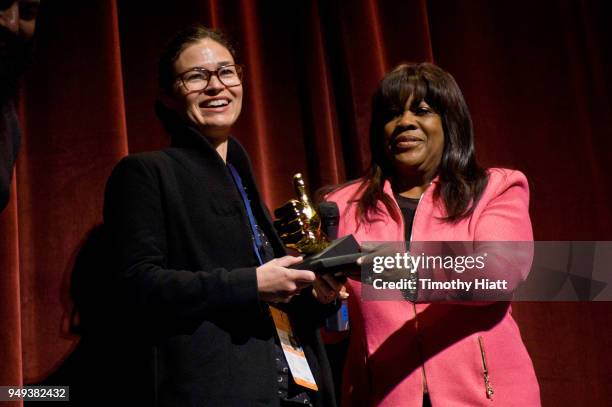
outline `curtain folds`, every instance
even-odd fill
[[[486,165],[518,168],[527,174],[532,188],[531,215],[537,240],[612,240],[612,189],[607,171],[612,159],[612,66],[610,6],[605,0],[513,1],[410,0],[394,1],[356,0],[265,1],[247,0],[190,0],[145,3],[125,0],[68,1],[43,1],[39,22],[35,63],[28,73],[22,95],[23,140],[9,207],[0,215],[0,315],[4,326],[0,341],[0,385],[38,382],[57,370],[79,341],[69,328],[73,307],[69,289],[75,254],[90,228],[100,223],[104,184],[113,166],[125,154],[162,148],[169,142],[152,111],[157,92],[156,59],[165,41],[180,27],[196,22],[223,30],[237,43],[241,61],[246,67],[244,105],[234,133],[249,152],[265,200],[271,209],[293,197],[291,177],[302,171],[311,190],[360,176],[369,163],[368,132],[371,94],[385,72],[403,61],[433,61],[452,73],[463,90],[473,116],[480,159]],[[602,373],[612,358],[606,350],[612,337],[609,304],[522,304],[514,307],[541,384],[544,405],[607,404],[612,401],[612,386]]]

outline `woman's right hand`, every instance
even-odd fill
[[[293,269],[288,268],[289,266],[300,263],[302,259],[301,257],[285,256],[283,257],[274,259],[262,265],[256,269],[258,290],[260,299],[267,302],[289,302],[293,296],[297,294],[304,288],[312,284],[315,280],[315,275],[312,271]]]

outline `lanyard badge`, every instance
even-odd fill
[[[271,305],[270,310],[276,329],[281,346],[295,383],[299,385],[315,391],[318,389],[311,370],[306,359],[305,354],[297,338],[293,332],[289,318],[287,313]]]

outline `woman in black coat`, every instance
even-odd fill
[[[336,309],[335,302],[340,287],[335,282],[318,278],[310,271],[290,269],[300,259],[285,255],[257,189],[247,154],[230,132],[241,111],[243,91],[241,66],[235,62],[235,52],[222,35],[199,25],[180,32],[169,44],[160,59],[159,74],[162,97],[156,109],[172,139],[171,148],[128,156],[117,165],[108,181],[105,198],[104,221],[112,243],[116,274],[116,301],[123,313],[122,319],[128,322],[124,337],[128,356],[118,375],[133,380],[138,390],[131,395],[140,405],[185,406],[269,406],[294,404],[326,406],[335,404],[329,368],[317,331],[318,324]],[[269,303],[288,313],[319,390],[311,390],[296,384],[278,341]]]

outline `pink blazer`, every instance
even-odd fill
[[[463,305],[443,303],[412,303],[408,301],[364,301],[361,297],[361,283],[349,279],[349,308],[351,328],[350,343],[343,381],[343,406],[421,406],[424,387],[429,393],[433,406],[540,406],[539,387],[530,358],[521,339],[518,327],[512,317],[509,303],[504,302]],[[412,241],[533,241],[533,236],[528,212],[529,192],[525,176],[521,172],[502,169],[490,169],[488,184],[472,216],[452,225],[437,219],[445,215],[443,205],[433,199],[433,185],[426,190],[418,205],[413,225]],[[340,211],[339,237],[351,233],[360,241],[404,241],[404,222],[396,223],[380,203],[385,215],[376,221],[358,227],[355,217],[356,204],[349,203],[360,184],[354,183],[332,193],[327,199],[338,203]],[[393,197],[389,182],[384,190]],[[486,384],[484,365],[488,371]]]

